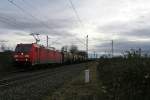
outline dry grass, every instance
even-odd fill
[[[98,100],[98,97],[101,90],[98,83],[99,83],[97,79],[97,65],[99,65],[95,62],[91,62],[84,66],[88,66],[88,67],[90,70],[90,83],[84,83],[84,71],[83,71],[76,77],[66,84],[61,88],[56,91],[50,96],[49,96],[44,100]]]

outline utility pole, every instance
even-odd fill
[[[140,47],[139,49],[139,57],[141,57],[141,56],[142,51]]]
[[[96,60],[98,57],[98,53],[96,53]]]
[[[48,41],[49,43],[48,38],[48,34],[46,37],[47,47],[48,49]]]
[[[96,56],[96,54],[95,50],[94,52],[93,56],[94,54],[94,60]]]
[[[47,47],[48,49],[49,43],[49,39],[48,35],[46,37]]]
[[[87,34],[86,41],[86,50],[88,56],[88,36]]]
[[[48,35],[46,36],[46,40],[47,44],[46,42],[47,48],[50,47],[49,40],[50,39]],[[51,45],[52,45],[52,44],[51,43]]]
[[[112,43],[112,58],[114,55],[114,42],[113,39],[111,45]]]

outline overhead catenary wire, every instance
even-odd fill
[[[81,40],[78,38],[76,38],[77,40],[81,42],[85,45],[85,43]],[[21,0],[26,3],[30,6],[31,6],[29,3],[24,0]],[[71,4],[73,7],[75,11],[75,6],[74,8],[72,1]],[[80,23],[82,23],[79,17],[78,15],[78,19],[80,20]],[[77,10],[76,13],[77,15]],[[33,7],[33,6],[32,5],[32,7]],[[35,7],[34,6],[34,8],[35,8]]]
[[[7,20],[0,17],[0,22],[7,24],[5,23],[10,24],[15,25],[13,24],[8,22]]]
[[[28,15],[33,19],[38,21],[40,24],[45,26],[49,29],[51,29],[51,27],[49,27],[49,25],[38,18],[36,17],[32,14],[24,9],[20,6],[18,5],[14,2],[13,1],[15,0],[8,0],[9,2],[20,10],[24,13]],[[22,0],[23,2],[29,4],[27,5],[34,7],[31,5],[29,5],[31,4],[27,2],[23,0]],[[36,7],[33,8],[36,9]]]
[[[29,7],[31,7],[37,11],[39,15],[40,14],[43,15],[43,16],[46,20],[47,17],[45,16],[41,13],[40,13],[39,9],[40,10],[39,8],[35,7],[36,6],[30,3],[26,0],[22,0],[25,4],[26,5]]]
[[[31,17],[32,19],[36,20],[42,24],[43,25],[49,28],[49,26],[47,24],[40,20],[32,14],[23,8],[19,5],[14,2],[14,0],[8,0],[9,2],[20,10],[24,13]],[[81,42],[85,45],[85,43],[81,40],[77,38],[77,40]]]
[[[14,23],[16,22],[7,17],[1,16],[0,17],[0,22],[5,23],[6,25],[6,23],[10,25],[10,24],[14,26],[14,25],[17,26],[17,23]]]
[[[48,28],[50,27],[44,22],[40,20],[36,17],[21,7],[14,2],[14,0],[8,0],[8,2],[9,2],[13,5],[19,9],[24,13],[30,16],[31,17],[33,18],[31,19],[35,19],[43,25],[47,27]]]
[[[31,4],[24,0],[22,0],[22,1],[31,7],[33,7],[35,9],[37,8],[31,5]],[[81,42],[85,45],[85,43],[78,38],[76,38],[77,40]],[[45,15],[44,17],[46,18]],[[52,44],[54,44],[53,42]],[[73,4],[72,5],[73,7]],[[77,12],[76,11],[76,13],[77,13]],[[80,21],[81,21],[81,20],[80,19]],[[59,39],[58,38],[58,40],[59,40]]]
[[[21,25],[22,21],[17,19],[19,16],[15,17],[17,16],[7,16],[7,14],[2,14],[0,17],[0,22],[7,24],[8,26],[14,28],[18,28],[19,25],[19,27],[23,25],[22,23]],[[25,20],[26,18],[27,20],[27,17],[23,16]],[[20,12],[20,14],[25,14],[21,12]],[[22,28],[22,30],[25,30],[25,28]],[[14,0],[9,0],[12,1]],[[21,11],[22,11],[22,10],[21,9]],[[18,22],[19,22],[19,23],[18,24]]]
[[[31,7],[39,12],[40,12],[39,9],[36,8],[35,5],[33,5],[26,0],[21,0],[25,3],[27,3],[25,4],[29,7]],[[60,40],[59,38],[58,40],[54,42],[51,42],[53,43],[49,45],[51,45],[59,43],[57,41]],[[47,38],[49,39],[45,41],[47,41],[47,48],[49,46],[48,40],[52,38]],[[46,18],[48,17],[44,16],[42,17]],[[48,35],[47,34],[47,36],[48,36]]]
[[[32,5],[31,4],[26,1],[28,0],[22,0],[22,1],[31,7],[35,9],[38,9]]]
[[[77,19],[83,28],[83,26],[84,26],[78,13],[72,1],[70,0],[69,1],[73,10],[74,11],[77,18]]]
[[[76,8],[73,3],[72,0],[67,0],[69,1],[74,12],[78,21],[80,24],[83,29],[84,27],[84,25],[76,9]],[[86,45],[86,43],[83,44]],[[80,40],[79,38],[78,40]]]

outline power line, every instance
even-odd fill
[[[29,6],[27,7],[32,7],[32,8],[37,10],[38,14],[40,13],[41,14],[38,8],[36,7],[34,7],[36,6],[30,3],[26,0],[21,0],[25,3],[27,3],[25,4]],[[44,16],[42,17],[46,18],[48,17]],[[39,8],[40,8],[40,7],[39,6]],[[42,15],[43,15],[43,14],[42,13]]]
[[[75,11],[77,16],[78,16],[79,21],[82,23],[77,13],[77,11],[76,11],[74,6],[72,2],[70,2],[72,6]],[[35,10],[35,7],[31,5],[27,2],[25,0],[21,0],[26,3],[31,7],[31,6],[34,7]],[[77,40],[81,42],[85,45],[85,43],[84,42],[77,38]],[[44,17],[45,17],[45,16],[44,15]]]
[[[14,0],[8,0],[10,3],[19,9],[24,13],[28,15],[34,19],[38,20],[39,22],[47,27],[49,27],[49,26],[37,18],[32,14],[27,11],[20,6],[15,3]],[[81,41],[81,40],[77,38],[77,39],[85,45],[85,43]],[[75,9],[73,5],[71,1],[71,4],[73,7],[75,11]],[[77,15],[77,10],[76,13]],[[80,20],[79,16],[78,17]],[[80,21],[82,24],[81,20]],[[24,1],[25,0],[23,0],[23,1]]]
[[[38,9],[32,5],[31,4],[26,1],[28,0],[22,0],[23,2],[29,5],[29,6],[35,8],[33,9]]]
[[[31,7],[31,5],[34,9],[36,8],[27,2],[28,1],[22,0],[23,2],[27,4]],[[77,38],[76,39],[81,42],[85,45],[85,43],[84,42]],[[71,1],[71,4],[73,7],[75,9],[72,3]],[[80,21],[81,23],[81,21],[79,17],[78,15],[78,17]],[[77,15],[77,12],[76,13]],[[44,17],[45,17],[45,16],[44,15]]]
[[[82,28],[84,28],[84,26],[83,22],[80,17],[76,9],[76,8],[73,3],[72,0],[69,0],[69,2],[71,6],[71,7],[73,10],[76,16],[76,17]]]
[[[72,1],[70,0],[69,1],[73,10],[74,11],[77,18],[77,19],[81,25],[82,26],[84,26],[78,13]]]
[[[78,21],[82,27],[84,27],[83,22],[82,22],[80,17],[72,1],[70,0],[68,0],[71,5],[72,8],[75,14]],[[77,39],[86,46],[86,43],[82,41],[78,38],[76,36],[76,40]]]
[[[12,1],[15,1],[13,0],[8,0],[10,3],[19,9],[24,13],[25,13],[30,16],[34,19],[38,20],[39,22],[49,28],[49,26],[40,20],[30,13],[25,10],[21,7]]]
[[[9,19],[11,18],[6,17],[8,18],[1,16],[0,17],[0,21],[4,23],[15,25],[17,25],[17,23],[15,23],[11,20]]]

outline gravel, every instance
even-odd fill
[[[52,94],[57,89],[62,86],[66,82],[70,80],[77,75],[84,69],[85,69],[85,64],[78,64],[74,65],[71,65],[60,67],[58,72],[52,75],[50,74],[46,75],[48,76],[41,77],[37,79],[26,80],[26,82],[9,87],[8,87],[4,89],[0,89],[0,100],[41,100],[45,97]],[[50,70],[49,74],[51,72]]]

